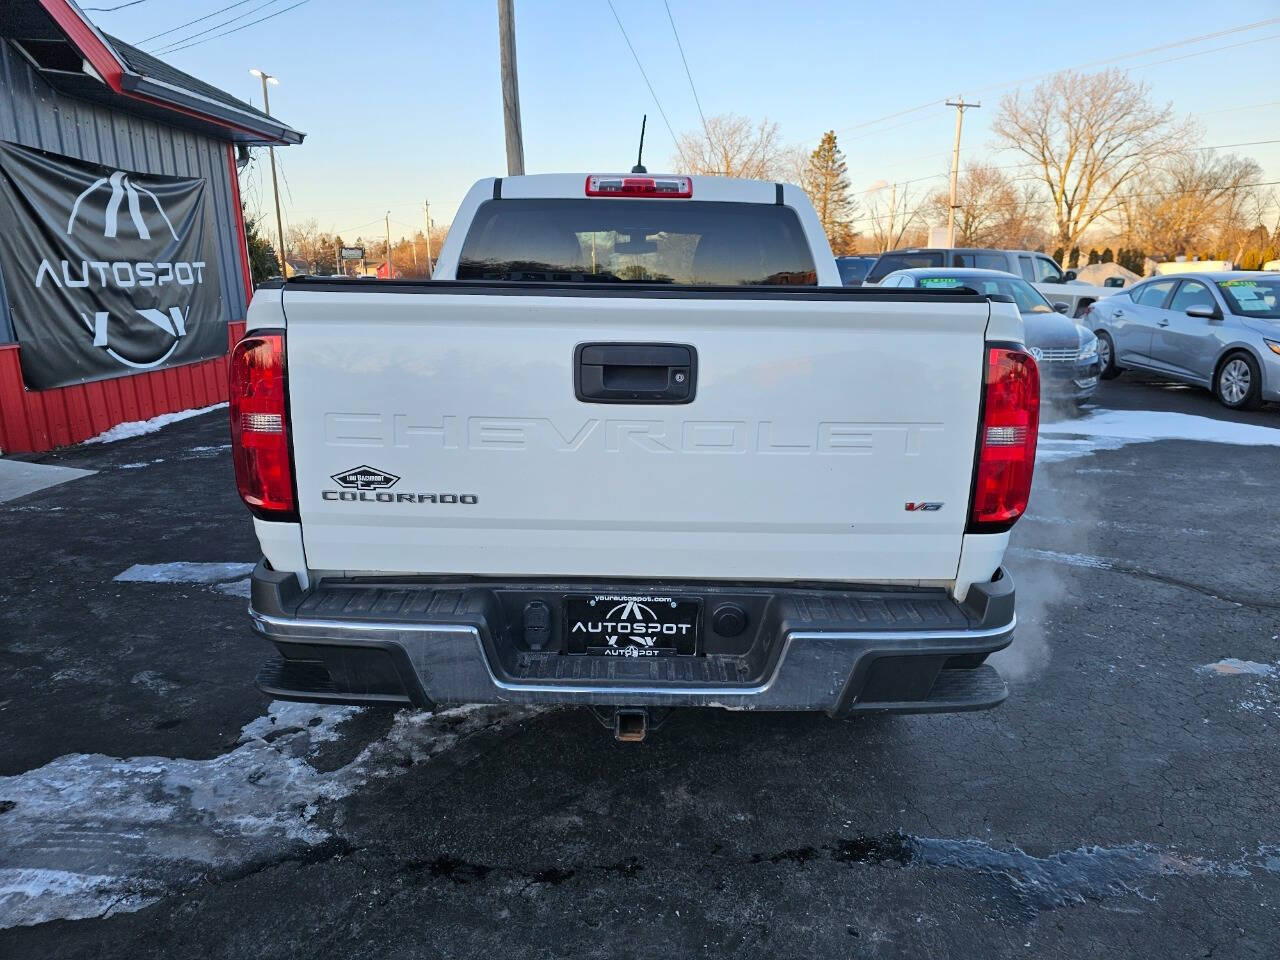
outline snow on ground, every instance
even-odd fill
[[[401,711],[385,736],[368,744],[352,761],[333,771],[317,770],[310,761],[318,744],[342,737],[341,724],[360,712],[360,708],[277,702],[270,704],[267,714],[243,726],[239,744],[229,753],[206,760],[71,754],[26,773],[0,779],[0,799],[6,810],[0,818],[0,928],[134,911],[209,877],[235,875],[325,842],[333,836],[318,818],[321,804],[348,797],[372,779],[403,775],[405,770],[455,746],[463,738],[483,729],[520,721],[538,712],[536,708],[485,707],[436,713]]]
[[[1238,709],[1247,713],[1280,715],[1280,661],[1269,663],[1233,658],[1226,658],[1197,667],[1196,672],[1202,675],[1218,677],[1241,677],[1250,682],[1244,689],[1242,698],[1237,703]],[[1274,642],[1278,637],[1272,636]]]
[[[1211,418],[1173,412],[1134,410],[1096,411],[1080,418],[1040,423],[1037,461],[1056,462],[1085,456],[1101,450],[1118,449],[1128,444],[1166,440],[1189,440],[1251,446],[1280,446],[1280,418],[1275,427],[1225,421]]]
[[[231,562],[172,562],[157,564],[134,564],[113,578],[117,582],[174,583],[217,584],[244,577],[253,571],[255,564]]]
[[[227,407],[227,402],[161,415],[146,420],[121,423],[98,435],[85,441],[85,444],[108,443],[156,432],[165,426],[218,409]]]
[[[1249,675],[1263,677],[1267,677],[1276,673],[1278,669],[1275,665],[1232,658],[1225,658],[1216,662],[1197,667],[1196,672],[1203,674],[1231,676],[1236,675]]]
[[[1114,568],[1114,562],[1107,559],[1085,554],[1077,554],[1034,548],[1011,547],[1007,552],[1017,556],[1021,556],[1078,567],[1103,570],[1109,570]]]

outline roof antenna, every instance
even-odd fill
[[[645,128],[647,121],[647,114],[642,116],[642,123],[639,146],[636,165],[632,168],[631,173],[636,174],[645,174],[647,171],[642,162],[642,158]]]

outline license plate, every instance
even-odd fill
[[[569,653],[636,658],[693,655],[698,651],[702,601],[666,596],[609,594],[568,596],[565,602],[566,649]]]

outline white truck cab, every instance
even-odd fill
[[[253,584],[252,622],[278,649],[258,682],[275,696],[349,703],[446,704],[472,702],[578,703],[610,709],[618,731],[642,731],[650,710],[683,705],[852,712],[970,710],[999,704],[1008,691],[985,657],[1010,642],[1014,626],[1012,581],[1000,565],[1007,538],[1029,495],[1038,417],[1038,379],[1014,304],[966,293],[842,288],[826,238],[802,190],[783,184],[702,177],[583,174],[483,179],[467,194],[431,281],[357,285],[302,277],[259,287],[232,362],[232,425],[238,483],[264,550]]]

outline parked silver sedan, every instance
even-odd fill
[[[1028,281],[1004,271],[973,268],[910,268],[891,272],[879,281],[878,286],[935,289],[966,287],[982,295],[998,295],[1012,299],[1022,315],[1026,346],[1035,358],[1040,370],[1042,402],[1059,406],[1082,405],[1092,397],[1098,385],[1099,370],[1098,340],[1090,330],[1065,315],[1069,308],[1065,303],[1053,305]]]
[[[1081,321],[1096,332],[1103,379],[1112,379],[1129,367],[1209,388],[1225,406],[1236,409],[1254,409],[1264,401],[1280,401],[1280,278],[1271,272],[1192,272],[1151,278],[1107,299],[1096,302]]]

